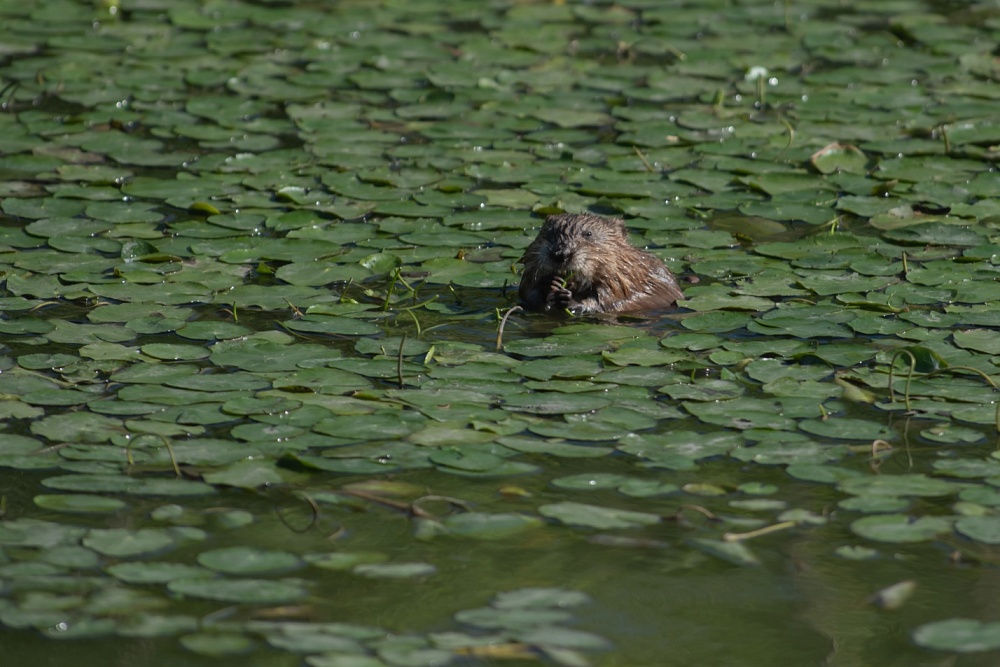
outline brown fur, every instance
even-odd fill
[[[528,310],[556,312],[568,309],[577,313],[597,312],[610,313],[646,310],[670,307],[683,296],[673,275],[660,259],[631,245],[623,220],[587,214],[561,214],[548,217],[535,240],[527,248],[522,259],[525,266],[519,289],[520,300]]]

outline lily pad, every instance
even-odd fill
[[[573,502],[561,502],[541,506],[538,510],[543,516],[555,519],[565,524],[599,529],[632,528],[654,524],[661,522],[661,517],[655,514],[610,508]]]
[[[964,653],[982,652],[1000,649],[1000,622],[983,622],[975,619],[955,618],[946,620],[927,623],[916,628],[913,633],[913,641],[922,647]]]
[[[955,524],[955,530],[959,533],[971,539],[982,543],[995,545],[1000,543],[1000,517],[996,516],[969,516],[959,518]]]
[[[130,557],[158,553],[173,547],[177,544],[176,538],[166,529],[145,528],[134,531],[123,529],[92,529],[83,540],[83,545],[105,555],[116,557]]]
[[[128,506],[126,502],[113,498],[108,498],[86,494],[61,494],[57,495],[44,494],[35,496],[34,503],[39,507],[50,510],[74,513],[112,513],[120,511]]]
[[[397,563],[373,563],[356,565],[352,570],[355,574],[374,579],[405,579],[431,576],[437,572],[437,568],[433,564],[417,562],[401,562]]]
[[[450,534],[479,539],[504,539],[530,528],[540,527],[543,523],[537,518],[519,514],[501,513],[494,514],[470,512],[454,515],[446,518],[443,522]]]
[[[858,535],[877,541],[893,543],[907,543],[928,541],[951,530],[952,524],[947,518],[927,516],[914,519],[908,516],[900,514],[887,514],[861,518],[851,523],[851,531]]]
[[[211,570],[225,574],[246,575],[280,574],[296,569],[302,565],[302,561],[295,555],[287,552],[257,549],[246,547],[228,547],[202,552],[197,559],[199,564]]]

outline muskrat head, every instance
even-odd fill
[[[556,274],[566,276],[574,275],[585,280],[593,272],[595,264],[599,263],[611,247],[622,244],[627,244],[627,233],[624,223],[621,219],[607,218],[589,214],[561,214],[548,216],[539,234],[545,245],[545,253]]]

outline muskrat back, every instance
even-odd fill
[[[522,260],[525,266],[519,288],[519,296],[524,306],[531,310],[549,312],[567,309],[577,313],[596,312],[612,313],[646,310],[671,307],[683,296],[673,275],[659,258],[630,244],[624,220],[588,214],[560,214],[547,217],[537,237],[526,250]]]

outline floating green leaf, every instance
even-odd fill
[[[973,619],[956,618],[928,623],[917,627],[913,633],[913,641],[923,647],[962,653],[984,652],[1000,648],[1000,622],[986,623]]]
[[[655,514],[610,508],[573,502],[560,502],[541,506],[538,511],[544,516],[555,519],[565,524],[600,529],[630,528],[654,524],[660,522],[661,518]]]
[[[851,523],[851,530],[857,535],[878,541],[893,543],[906,543],[927,541],[950,530],[952,524],[947,518],[927,516],[914,519],[908,516],[900,514],[887,514],[861,518]]]
[[[287,552],[257,549],[246,547],[226,547],[209,551],[202,552],[197,559],[199,564],[211,570],[225,574],[246,575],[280,574],[298,568],[301,564],[300,559],[293,554]]]

